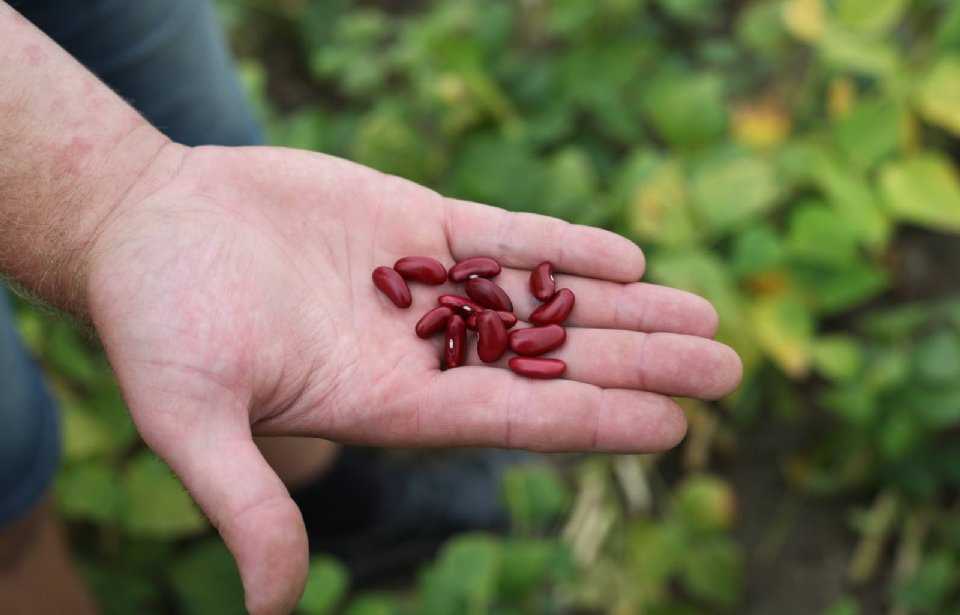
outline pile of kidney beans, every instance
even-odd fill
[[[437,297],[438,305],[422,316],[415,328],[416,335],[424,339],[443,332],[445,336],[443,364],[446,369],[458,367],[464,362],[468,340],[468,330],[477,332],[477,349],[479,358],[486,363],[497,362],[508,349],[519,355],[508,360],[509,368],[518,374],[532,378],[546,379],[560,377],[567,367],[562,360],[539,356],[561,347],[567,337],[562,324],[572,311],[575,301],[574,293],[566,288],[557,289],[552,263],[544,261],[531,272],[529,286],[531,293],[542,303],[529,316],[533,326],[507,332],[518,323],[511,299],[503,289],[490,279],[500,274],[501,265],[490,257],[474,257],[458,262],[447,272],[441,262],[429,257],[412,256],[399,259],[392,268],[381,266],[373,270],[373,284],[398,307],[405,309],[411,307],[412,299],[407,280],[439,286],[449,279],[452,283],[463,283],[466,296],[446,294]]]

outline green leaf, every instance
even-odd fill
[[[860,615],[860,609],[858,601],[855,598],[847,596],[840,599],[834,602],[824,611],[822,615]]]
[[[915,93],[915,100],[919,114],[926,120],[951,132],[956,135],[960,135],[960,56],[952,55],[939,59],[920,82]]]
[[[718,0],[657,0],[657,2],[667,15],[683,23],[702,27],[715,23],[720,17],[720,12],[723,4]]]
[[[948,598],[955,589],[958,567],[955,555],[948,550],[940,548],[927,555],[920,564],[916,572],[896,589],[894,594],[897,605],[912,612],[946,612],[953,609],[941,610]]]
[[[857,234],[846,226],[837,224],[835,211],[823,204],[810,202],[795,207],[790,213],[789,229],[785,247],[792,258],[808,262],[826,265],[844,265],[858,260]]]
[[[827,197],[828,203],[836,212],[838,225],[845,226],[850,232],[855,234],[864,245],[874,248],[880,248],[885,246],[891,232],[891,225],[872,186],[861,173],[832,156],[822,156],[814,160],[814,180]]]
[[[536,157],[529,144],[521,140],[482,133],[470,138],[463,146],[455,162],[449,192],[459,197],[517,210],[536,209],[543,198],[547,177],[542,162]]]
[[[59,513],[72,520],[90,521],[103,524],[112,524],[118,522],[122,508],[123,494],[115,470],[105,463],[90,462],[66,467],[58,475],[55,489]]]
[[[654,76],[648,85],[643,102],[643,110],[647,119],[661,137],[672,145],[681,148],[698,146],[714,141],[726,131],[727,119],[724,85],[724,80],[721,75],[714,73],[696,73],[674,70],[665,70]]]
[[[395,599],[387,595],[379,594],[364,594],[353,599],[345,610],[343,615],[399,615],[400,609]]]
[[[880,185],[888,208],[892,215],[898,219],[939,231],[960,232],[960,184],[952,164],[945,158],[937,154],[927,153],[886,165],[881,172]]]
[[[732,271],[739,276],[748,276],[776,269],[781,263],[785,252],[780,236],[769,224],[763,224],[745,229],[734,236],[733,256],[731,266]]]
[[[815,329],[815,323],[812,313],[806,305],[790,295],[783,294],[775,296],[762,297],[755,301],[750,310],[750,317],[758,341],[762,349],[789,375],[796,378],[805,376],[809,369],[812,359],[813,334]]]
[[[569,555],[563,544],[558,541],[531,539],[511,539],[503,542],[501,552],[501,569],[498,582],[498,596],[505,600],[516,603],[537,595],[547,590],[546,584],[552,580],[560,572],[565,570],[573,571]]]
[[[900,60],[894,48],[886,43],[855,32],[828,25],[818,43],[818,49],[824,62],[830,67],[872,77],[890,78],[896,75],[900,68]]]
[[[514,525],[517,529],[526,532],[546,529],[564,513],[570,505],[571,497],[568,489],[552,467],[538,464],[524,464],[509,468],[503,478],[502,486],[504,497]]]
[[[173,563],[170,575],[173,588],[181,609],[188,615],[232,615],[245,612],[243,586],[232,556],[219,538],[206,540],[195,546]]]
[[[735,154],[713,157],[699,164],[693,174],[691,190],[692,202],[699,221],[705,224],[709,230],[717,234],[729,232],[766,214],[773,208],[780,194],[779,185],[773,166],[763,159],[749,155]]]
[[[834,137],[839,148],[858,169],[867,170],[895,152],[899,146],[906,117],[904,108],[895,101],[884,98],[876,98],[859,102],[849,113],[839,120],[834,129]]]
[[[910,0],[840,0],[837,5],[836,14],[840,22],[851,29],[870,34],[882,34],[897,24],[908,5]]]
[[[199,533],[208,527],[205,519],[181,484],[165,464],[152,454],[141,453],[131,461],[123,478],[123,489],[125,497],[124,524],[129,533],[164,538],[174,538]]]
[[[960,336],[953,331],[945,330],[933,334],[920,341],[914,352],[913,361],[917,375],[924,382],[938,384],[960,381]]]
[[[836,314],[861,304],[879,294],[887,288],[889,281],[887,272],[876,265],[860,261],[848,263],[841,267],[835,265],[828,267],[797,261],[790,263],[790,271],[794,280],[801,289],[805,298],[818,314]]]
[[[336,608],[346,593],[349,582],[349,575],[345,567],[336,560],[330,557],[321,556],[312,558],[309,568],[306,587],[297,608],[306,615],[326,615],[334,612]]]
[[[746,47],[761,54],[774,58],[778,57],[788,49],[790,41],[782,19],[782,5],[777,2],[754,2],[748,4],[741,10],[736,22],[736,37]]]
[[[603,222],[606,214],[603,203],[598,197],[598,179],[592,163],[585,151],[576,147],[568,147],[553,155],[547,165],[547,177],[544,198],[536,203],[542,207],[539,211],[545,214],[563,218],[573,222],[586,224]]]
[[[726,607],[731,607],[737,603],[743,588],[743,558],[737,543],[725,536],[719,536],[703,543],[697,544],[685,560],[681,578],[684,586],[692,595],[710,604]]]
[[[420,585],[422,605],[417,612],[426,615],[446,615],[452,613],[461,613],[465,615],[483,615],[489,612],[495,599],[500,562],[500,545],[489,536],[467,534],[455,538],[446,545],[436,561],[421,574]]]
[[[864,360],[860,342],[852,336],[841,334],[818,337],[814,342],[812,354],[814,368],[825,377],[835,381],[845,382],[853,380],[859,373]]]

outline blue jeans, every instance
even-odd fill
[[[177,142],[189,145],[253,145],[263,143],[262,132],[249,108],[236,77],[213,7],[205,0],[12,0],[12,5],[138,109],[152,123]],[[0,287],[0,527],[25,515],[36,505],[48,489],[60,458],[60,438],[57,408],[46,389],[37,365],[30,359],[17,336],[6,297]]]

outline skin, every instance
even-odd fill
[[[423,187],[332,156],[279,148],[188,148],[170,142],[9,8],[0,3],[0,127],[0,146],[6,149],[0,177],[0,271],[37,296],[90,322],[103,343],[141,436],[170,465],[219,531],[238,562],[250,613],[289,613],[302,591],[307,565],[307,544],[301,516],[283,484],[254,443],[254,436],[307,436],[376,446],[494,446],[546,451],[654,452],[669,449],[683,438],[687,424],[672,395],[714,399],[733,391],[741,377],[741,365],[733,350],[710,339],[717,327],[717,314],[707,301],[686,292],[640,283],[645,260],[638,246],[615,234],[544,217],[449,199]],[[439,370],[440,339],[421,341],[412,333],[416,322],[442,292],[460,292],[460,287],[412,285],[413,309],[399,310],[372,286],[370,271],[408,255],[431,255],[447,265],[471,256],[493,256],[505,267],[497,281],[511,296],[521,321],[537,306],[526,287],[530,270],[545,259],[556,264],[558,284],[578,294],[565,346],[552,354],[569,363],[565,380],[536,381],[515,376],[501,364],[480,365],[474,347],[464,368]]]

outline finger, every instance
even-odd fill
[[[517,448],[547,452],[592,451],[646,453],[666,450],[676,445],[686,433],[686,422],[682,411],[674,401],[666,397],[648,392],[601,388],[569,380],[540,381],[520,377],[507,370],[468,366],[441,372],[413,395],[388,410],[395,417],[385,417],[392,426],[386,444],[429,446],[487,446]]]
[[[559,271],[595,278],[626,282],[636,281],[642,276],[645,266],[644,254],[634,243],[615,233],[592,227],[572,224],[556,218],[528,213],[516,213],[485,205],[452,199],[446,199],[446,231],[449,248],[455,259],[460,260],[473,256],[490,256],[510,267],[531,269],[543,261],[551,261]]]
[[[567,340],[560,348],[542,356],[561,359],[567,364],[564,378],[604,388],[638,389],[665,395],[710,399],[718,399],[731,393],[739,384],[742,374],[742,364],[737,354],[726,345],[705,338],[667,333],[643,333],[604,329],[567,328]],[[505,356],[495,364],[483,364],[478,358],[475,342],[468,346],[467,362],[471,365],[484,365],[506,368],[509,357]]]
[[[160,393],[147,394],[148,388],[127,388],[131,410],[145,440],[173,469],[220,534],[236,561],[244,587],[247,611],[255,615],[290,613],[296,605],[305,583],[308,563],[307,539],[302,517],[283,484],[264,459],[253,442],[244,409],[226,410],[230,402],[206,387],[196,391],[189,387],[190,395],[171,395],[168,386]]]
[[[646,283],[625,284],[557,273],[558,288],[570,288],[576,296],[575,306],[566,324],[570,326],[617,329],[652,332],[657,331],[680,333],[705,337],[714,337],[720,318],[711,303],[697,295],[684,291]],[[529,291],[529,271],[506,269],[494,280],[505,289],[513,302],[515,314],[522,320],[528,319],[531,312],[541,304]]]

